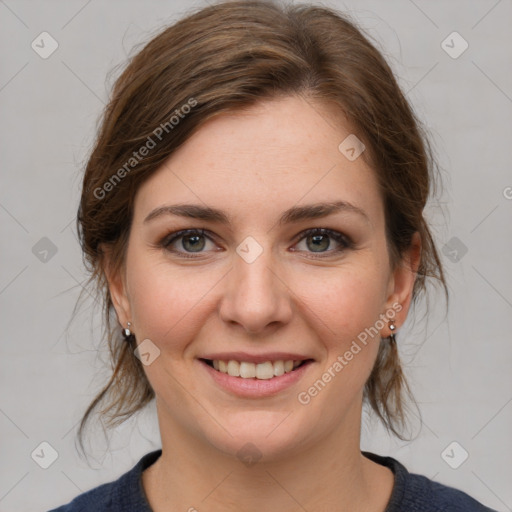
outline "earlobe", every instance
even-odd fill
[[[106,244],[102,244],[100,248],[102,255],[102,267],[108,286],[111,299],[121,326],[125,326],[131,320],[131,310],[126,288],[126,281],[124,273],[124,267],[115,264],[113,257],[111,246],[107,246]]]
[[[415,232],[412,238],[410,247],[403,255],[402,260],[393,272],[391,280],[392,285],[387,302],[387,307],[392,308],[394,304],[400,304],[400,310],[396,310],[396,316],[394,322],[397,328],[401,326],[405,322],[412,299],[414,286],[418,269],[421,261],[421,241],[419,233]]]

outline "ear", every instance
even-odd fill
[[[102,253],[102,266],[108,285],[111,299],[115,309],[119,323],[122,327],[126,327],[127,323],[131,320],[131,311],[129,299],[127,292],[125,270],[124,264],[120,267],[115,265],[113,254],[112,246],[102,243],[100,249]]]
[[[387,310],[392,308],[397,312],[394,321],[397,328],[405,322],[411,303],[414,284],[416,279],[421,257],[421,239],[419,233],[415,232],[412,237],[410,246],[403,254],[401,260],[397,266],[392,272],[390,278],[386,303]],[[386,324],[382,336],[389,336],[391,332]],[[396,304],[400,304],[401,308],[396,307]]]

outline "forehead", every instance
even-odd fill
[[[287,97],[259,103],[247,110],[221,114],[206,122],[142,185],[137,194],[135,206],[135,216],[140,218],[159,206],[178,202],[199,203],[224,210],[240,220],[245,216],[255,222],[266,214],[277,216],[284,210],[296,204],[343,200],[362,207],[371,218],[382,215],[382,204],[374,172],[361,157],[350,161],[338,147],[351,133],[351,128],[341,114],[336,117],[323,106],[299,97]]]

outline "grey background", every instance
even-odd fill
[[[105,376],[99,316],[90,299],[68,325],[85,276],[74,226],[81,174],[111,82],[105,79],[112,67],[123,63],[134,45],[148,40],[160,27],[177,19],[196,3],[161,1],[40,1],[0,0],[0,131],[2,185],[0,189],[1,254],[0,277],[1,343],[0,372],[0,512],[47,510],[127,471],[143,454],[160,446],[153,408],[104,437],[99,428],[92,437],[89,464],[77,456],[74,441],[77,421]],[[512,371],[512,273],[511,269],[512,161],[512,4],[511,0],[449,1],[354,1],[323,3],[350,12],[379,43],[419,116],[429,128],[444,178],[444,193],[427,208],[440,248],[446,246],[443,256],[452,297],[447,316],[441,294],[434,295],[428,321],[409,322],[399,338],[402,357],[423,418],[422,430],[417,424],[413,442],[401,442],[389,437],[375,421],[365,417],[362,448],[398,458],[409,470],[463,490],[499,511],[512,511]],[[58,42],[58,50],[43,60],[30,45],[45,30]],[[469,48],[455,60],[440,45],[455,30],[469,43]],[[52,452],[43,446],[44,457],[30,457],[43,440],[49,443],[59,456],[47,470],[39,466]],[[447,464],[459,461],[464,448],[470,457],[455,470]],[[447,39],[453,50],[461,49],[460,41]]]

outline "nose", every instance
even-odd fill
[[[269,329],[275,329],[289,322],[292,315],[291,292],[273,259],[269,251],[265,251],[254,261],[249,263],[236,254],[234,258],[233,269],[226,275],[225,291],[221,300],[219,313],[223,321],[238,326],[251,334],[268,333]]]

